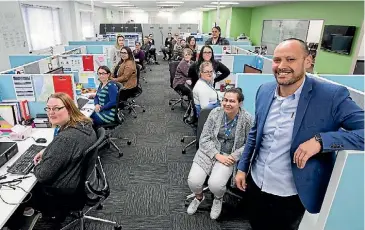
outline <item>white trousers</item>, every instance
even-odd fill
[[[226,186],[228,181],[232,174],[233,169],[233,165],[231,166],[226,166],[218,161],[213,166],[208,182],[209,189],[214,195],[218,199],[223,197],[226,191]],[[201,194],[203,189],[203,185],[206,179],[207,175],[206,173],[197,163],[193,162],[188,178],[188,184],[191,191],[195,194]]]

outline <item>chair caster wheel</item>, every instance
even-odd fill
[[[186,150],[182,150],[182,154],[186,154]]]
[[[146,110],[144,109],[141,111],[146,112]]]
[[[132,142],[131,141],[127,141],[127,145],[131,145]]]
[[[137,117],[138,116],[134,116],[135,120]]]
[[[171,110],[173,111],[174,109],[172,106]]]
[[[169,105],[172,105],[171,101],[170,103],[169,101]]]
[[[116,225],[115,227],[114,225],[114,230],[122,230],[122,226],[120,225]]]
[[[119,158],[123,156],[123,152],[119,152],[118,155]]]
[[[181,138],[181,142],[183,143],[184,142],[184,138]]]
[[[103,205],[101,204],[100,204],[95,208],[98,210],[102,210],[103,209]]]

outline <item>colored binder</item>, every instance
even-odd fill
[[[83,63],[83,67],[84,71],[94,71],[94,62],[93,55],[83,55],[82,58]]]
[[[67,94],[72,98],[70,99],[74,99],[73,87],[72,82],[71,76],[60,76],[54,75],[53,78],[54,89],[55,93],[59,92],[63,92]]]

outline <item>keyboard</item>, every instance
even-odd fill
[[[34,165],[33,160],[37,153],[38,153],[45,148],[47,147],[33,144],[7,169],[8,172],[14,174],[26,175],[27,174],[33,169]]]
[[[85,98],[78,98],[77,100],[78,108],[81,109],[89,102],[89,100]]]

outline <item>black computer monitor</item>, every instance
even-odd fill
[[[261,74],[262,72],[262,70],[256,68],[246,64],[245,63],[243,73],[257,73]]]
[[[46,73],[47,74],[64,74],[64,70],[63,67],[59,67],[59,68],[54,69]]]

